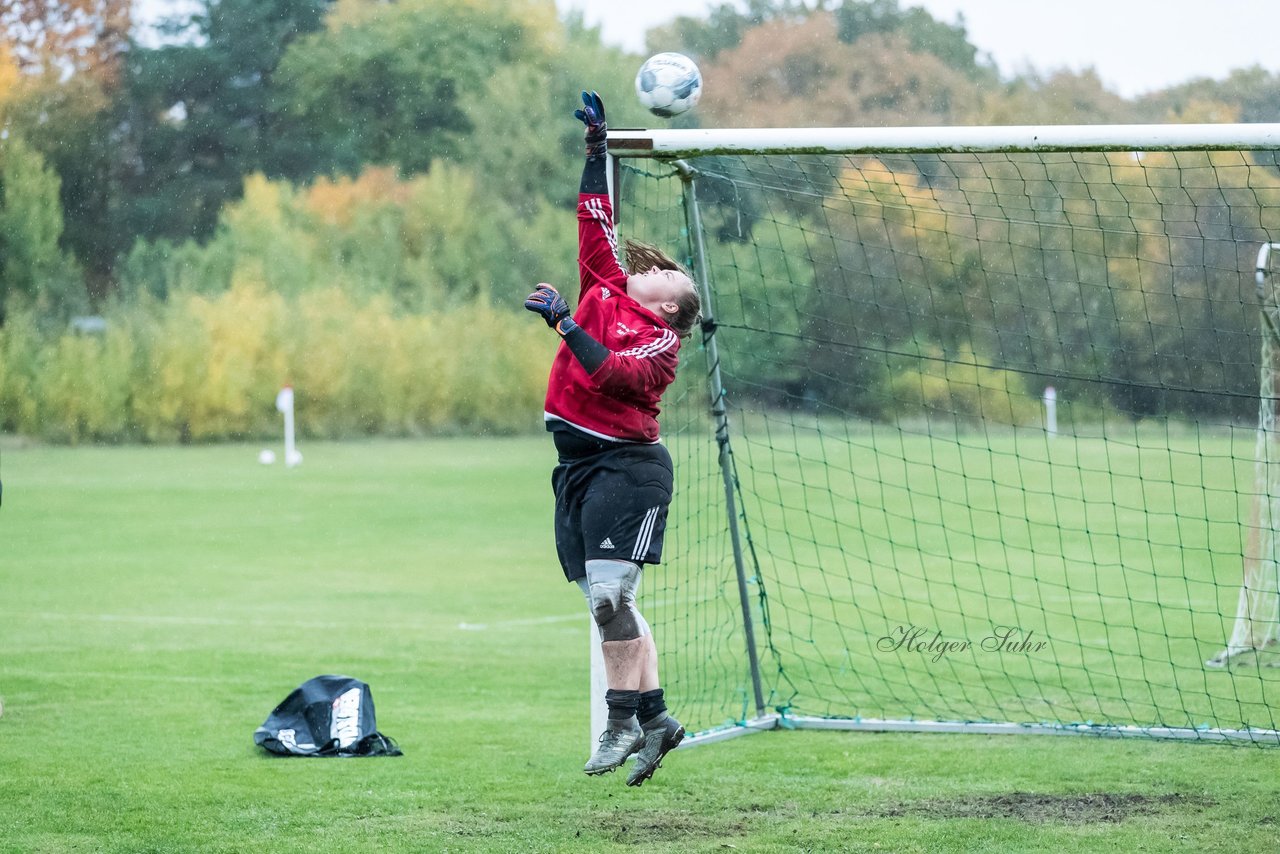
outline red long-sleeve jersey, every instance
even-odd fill
[[[607,359],[590,375],[562,341],[551,367],[544,417],[550,422],[560,420],[590,435],[613,441],[655,443],[659,436],[658,418],[661,395],[674,378],[681,339],[665,320],[639,304],[627,294],[627,274],[619,266],[609,195],[581,193],[578,202],[580,295],[573,317],[578,326],[610,351]]]

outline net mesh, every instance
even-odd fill
[[[1081,725],[1197,735],[1237,729],[1259,743],[1273,742],[1279,671],[1265,666],[1277,629],[1277,546],[1272,531],[1280,516],[1272,360],[1252,275],[1258,247],[1280,233],[1280,173],[1274,152],[1037,153],[864,156],[718,156],[693,159],[730,441],[734,491],[766,711],[834,718]],[[667,395],[662,430],[676,462],[677,486],[662,565],[646,569],[644,609],[659,640],[663,681],[675,711],[697,730],[742,721],[756,713],[708,380],[708,346],[686,343],[680,377]],[[671,163],[627,159],[620,177],[620,232],[693,257],[683,183]]]

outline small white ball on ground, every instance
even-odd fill
[[[276,458],[274,452],[269,449],[262,449],[258,456],[258,461],[264,465],[270,465],[274,463]]]
[[[287,455],[286,464],[287,466],[291,467],[299,465],[304,460],[301,452],[294,450]]]
[[[668,118],[682,114],[697,104],[702,94],[702,79],[699,69],[693,61],[681,53],[665,52],[654,55],[644,62],[636,76],[635,85],[638,98],[644,106],[657,116]]]

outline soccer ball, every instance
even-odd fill
[[[692,60],[680,53],[666,52],[654,55],[644,62],[636,77],[635,84],[638,97],[642,104],[656,115],[667,118],[682,114],[697,104],[702,92],[702,78],[699,70]]]

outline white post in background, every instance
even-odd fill
[[[284,421],[285,466],[294,467],[302,462],[302,454],[296,450],[295,443],[294,414],[294,394],[291,386],[286,386],[277,394],[276,405],[277,410],[283,413]]]
[[[1056,407],[1056,389],[1052,386],[1046,386],[1043,395],[1043,400],[1045,411],[1045,427],[1046,433],[1050,436],[1056,435],[1058,431]]]
[[[599,736],[603,733],[607,725],[607,711],[605,699],[607,684],[600,634],[594,617],[588,614],[590,641],[590,721],[591,731],[589,737],[588,756],[595,750]]]

